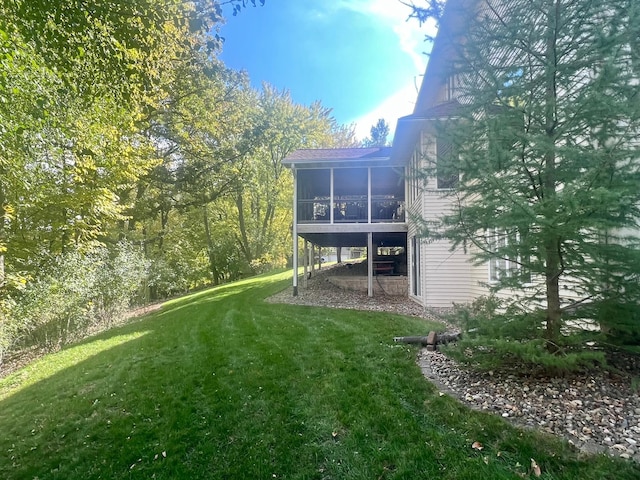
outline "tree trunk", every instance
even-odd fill
[[[562,322],[561,315],[560,295],[559,291],[560,263],[556,245],[550,239],[545,247],[546,251],[546,269],[545,273],[547,310],[546,317],[546,337],[548,341],[548,350],[552,352],[557,351],[558,342],[560,338]]]
[[[558,0],[548,0],[547,21],[547,35],[545,61],[546,76],[545,95],[545,128],[547,139],[546,151],[544,153],[544,200],[547,219],[554,218],[556,206],[556,185],[557,181],[555,145],[556,141],[557,115],[557,45],[559,6]],[[546,293],[547,308],[546,317],[546,337],[548,342],[547,347],[549,351],[553,352],[557,351],[562,325],[560,304],[559,279],[562,272],[561,253],[559,249],[560,239],[553,226],[548,226],[544,242]]]
[[[203,222],[207,244],[207,248],[208,258],[212,284],[217,286],[220,282],[220,278],[215,263],[215,257],[214,246],[211,237],[210,225],[208,217],[207,205],[206,204],[202,206],[203,212]]]
[[[238,213],[238,217],[240,234],[240,246],[248,265],[250,265],[253,259],[254,259],[251,250],[249,243],[244,215],[244,205],[243,200],[242,193],[239,193],[236,197],[236,205]]]

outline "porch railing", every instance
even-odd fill
[[[334,200],[333,207],[333,223],[369,223],[368,199],[343,199]],[[332,223],[331,212],[332,207],[329,198],[317,198],[313,199],[298,199],[298,223]],[[371,199],[371,223],[392,223],[405,221],[405,201],[386,198],[375,198]]]

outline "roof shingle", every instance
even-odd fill
[[[299,149],[289,154],[283,161],[285,164],[297,162],[336,161],[383,158],[388,158],[391,153],[391,147],[375,147],[373,148],[345,148],[323,149]]]

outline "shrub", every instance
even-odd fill
[[[19,297],[15,301],[15,305],[7,319],[6,325],[12,336],[9,349],[14,345],[21,347],[36,345],[50,348],[67,342],[98,325],[108,327],[124,313],[138,296],[139,289],[146,276],[146,265],[141,253],[129,244],[120,243],[111,252],[105,246],[97,246],[86,252],[73,251],[57,257],[49,267],[40,271],[36,279],[29,283]]]
[[[459,361],[472,364],[481,369],[510,369],[530,373],[545,373],[560,374],[606,364],[604,353],[591,347],[589,341],[597,338],[598,332],[588,333],[577,331],[567,331],[563,336],[560,344],[555,344],[553,349],[548,348],[548,343],[544,336],[544,310],[524,311],[512,305],[505,308],[500,300],[492,296],[479,298],[470,305],[457,305],[448,320],[458,325],[463,332],[462,340],[446,348],[447,352]]]
[[[111,255],[104,248],[101,252],[100,270],[96,278],[96,283],[93,289],[93,313],[97,322],[109,325],[123,315],[130,307],[144,302],[144,295],[140,293],[144,290],[144,283],[147,276],[148,264],[139,250],[128,243],[120,243]]]
[[[277,261],[270,253],[267,253],[258,258],[251,261],[249,266],[253,274],[258,275],[272,270],[278,266],[281,266]]]
[[[191,284],[189,276],[189,264],[187,260],[176,259],[175,261],[168,260],[164,258],[157,258],[151,265],[149,272],[149,284],[151,291],[151,299],[154,300],[161,298],[167,298],[174,295],[183,294],[189,291]]]
[[[11,322],[11,314],[14,304],[11,298],[0,300],[0,364],[2,364],[3,358],[10,349],[15,341],[17,325],[13,322]]]
[[[622,302],[610,300],[605,300],[595,305],[590,314],[592,318],[596,319],[608,341],[614,343],[621,345],[640,345],[640,305],[634,302]]]

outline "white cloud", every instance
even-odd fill
[[[435,22],[430,22],[421,26],[416,19],[408,19],[411,9],[398,0],[338,0],[331,4],[336,10],[345,9],[373,17],[393,31],[397,37],[399,50],[410,57],[415,69],[413,78],[408,78],[406,84],[403,88],[384,100],[371,111],[354,120],[356,124],[356,136],[361,140],[369,136],[371,128],[380,118],[384,118],[389,125],[391,130],[389,140],[393,138],[396,123],[398,118],[412,113],[427,62],[428,57],[423,53],[431,47],[424,41],[427,34],[433,36],[436,32]]]
[[[390,127],[390,135],[388,141],[392,140],[398,118],[412,113],[417,96],[417,88],[421,79],[417,78],[415,84],[412,80],[400,90],[380,103],[376,108],[362,116],[354,120],[356,136],[361,140],[369,136],[371,127],[377,123],[378,119],[384,118],[387,123]]]
[[[431,45],[425,41],[426,35],[433,36],[437,33],[435,22],[428,22],[422,25],[415,19],[408,19],[412,9],[399,0],[325,0],[315,4],[304,12],[308,15],[312,15],[315,20],[328,19],[345,11],[354,12],[366,17],[394,33],[397,39],[398,55],[406,55],[411,59],[414,70],[410,77],[401,79],[406,82],[405,86],[380,102],[377,106],[367,113],[346,123],[354,123],[356,136],[360,141],[369,136],[371,128],[380,118],[384,118],[390,128],[390,134],[388,141],[392,140],[398,118],[412,113],[424,72],[426,68],[428,57],[424,52],[430,50]]]
[[[338,0],[332,5],[337,9],[346,9],[375,17],[378,21],[386,25],[396,34],[401,51],[408,55],[412,60],[417,72],[423,73],[426,67],[427,57],[422,53],[426,50],[425,35],[436,35],[435,21],[421,26],[417,20],[408,18],[411,12],[410,8],[399,0]]]

